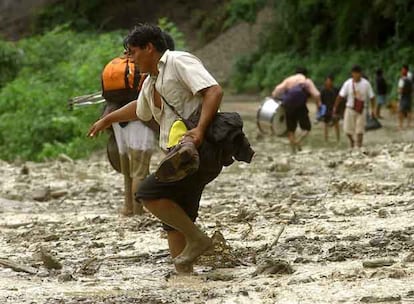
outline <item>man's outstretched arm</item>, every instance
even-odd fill
[[[95,122],[91,127],[88,132],[88,137],[92,137],[96,135],[100,132],[112,125],[112,123],[129,121],[137,119],[136,109],[137,105],[137,101],[135,100],[129,103],[121,108],[117,110],[112,112]]]
[[[274,98],[279,98],[281,95],[286,89],[286,82],[287,84],[286,78],[283,82],[276,86],[272,92],[271,96]]]
[[[338,96],[336,98],[333,109],[333,113],[334,115],[338,114],[337,111],[338,108],[340,103],[344,100],[344,97],[343,97],[338,94]]]

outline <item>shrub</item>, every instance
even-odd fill
[[[227,16],[226,20],[224,24],[224,28],[227,28],[239,21],[245,21],[249,23],[253,23],[256,21],[256,17],[259,10],[266,4],[266,0],[230,0],[227,6]]]
[[[16,47],[13,43],[0,40],[0,64],[1,68],[0,79],[0,88],[4,86],[8,82],[14,79],[20,70],[22,57],[22,53],[20,49]]]
[[[56,156],[60,153],[66,153],[72,157],[83,157],[88,155],[92,149],[104,146],[105,140],[104,136],[94,141],[85,137],[90,124],[99,117],[101,110],[98,106],[92,106],[71,112],[66,108],[68,99],[75,96],[91,93],[100,90],[100,74],[104,65],[115,56],[122,53],[122,41],[125,33],[115,32],[100,34],[84,32],[80,33],[75,33],[64,26],[42,35],[35,36],[21,40],[15,46],[23,51],[21,68],[13,81],[8,82],[0,91],[0,144],[2,148],[0,152],[0,159],[12,160],[17,157],[37,161]]]
[[[186,45],[184,35],[173,22],[168,20],[169,19],[165,17],[158,19],[158,25],[161,29],[170,34],[173,39],[174,39],[175,47],[178,50],[184,50],[186,49]]]
[[[381,50],[374,49],[368,50],[354,50],[325,52],[304,56],[294,52],[282,52],[276,53],[268,52],[263,54],[259,52],[240,58],[236,63],[234,67],[230,83],[238,92],[247,91],[263,92],[268,95],[275,85],[294,72],[297,66],[306,66],[310,72],[310,77],[314,80],[317,85],[321,85],[328,74],[334,74],[336,85],[339,86],[350,76],[350,70],[353,64],[359,64],[363,67],[365,75],[370,79],[372,84],[375,77],[375,70],[381,67],[384,71],[384,75],[392,91],[389,98],[397,98],[396,85],[399,75],[400,68],[403,63],[414,63],[414,47],[396,49],[392,46]]]

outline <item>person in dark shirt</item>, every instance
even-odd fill
[[[328,139],[329,127],[332,126],[335,128],[337,143],[340,139],[339,122],[339,117],[333,115],[333,109],[337,95],[338,95],[338,89],[334,85],[334,78],[332,75],[328,75],[325,80],[324,86],[321,90],[321,100],[322,104],[326,105],[326,113],[324,117],[324,124],[325,122],[324,131],[325,140],[327,143]]]
[[[377,69],[376,74],[376,81],[377,99],[377,103],[376,114],[378,118],[384,118],[380,115],[381,107],[386,104],[387,86],[386,80],[384,79],[383,74],[383,70],[381,69]]]

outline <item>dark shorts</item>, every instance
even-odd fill
[[[145,200],[168,199],[173,201],[181,207],[194,223],[198,215],[199,204],[205,185],[200,176],[199,172],[187,177],[180,181],[167,183],[158,181],[153,173],[145,178],[140,185],[135,197],[137,201],[141,200]],[[168,231],[176,230],[168,225],[163,224],[163,228]]]
[[[323,118],[322,121],[326,123],[331,123],[333,121],[333,117],[332,112],[327,112]]]
[[[399,105],[399,111],[404,114],[410,113],[411,112],[412,102],[412,98],[407,96],[402,96]]]
[[[293,110],[289,109],[290,110],[286,110],[286,116],[287,128],[288,132],[295,132],[298,124],[299,123],[300,128],[303,130],[310,131],[311,129],[311,124],[308,113],[308,110],[306,106],[302,106],[304,107],[300,107]]]

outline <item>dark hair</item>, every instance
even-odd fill
[[[382,76],[383,74],[383,70],[380,68],[379,67],[376,71],[376,75],[378,76]]]
[[[409,70],[409,66],[406,64],[405,64],[401,67],[407,70],[408,71]]]
[[[306,76],[308,75],[308,70],[304,67],[297,67],[296,69],[296,73],[298,74],[302,74]]]
[[[331,79],[329,80],[334,81],[335,77],[334,78],[333,74],[328,74],[326,77],[326,79]]]
[[[175,49],[175,43],[171,35],[168,33],[164,31],[163,30],[163,34],[166,45],[166,48],[172,51],[176,50]]]
[[[353,72],[362,73],[362,69],[361,66],[357,65],[354,65],[351,70],[351,72]]]
[[[129,46],[136,47],[144,48],[146,46],[150,43],[152,43],[158,52],[163,53],[167,48],[166,40],[165,39],[165,35],[161,29],[158,26],[150,24],[139,24],[132,29],[129,33],[124,40],[124,48],[128,49]]]

